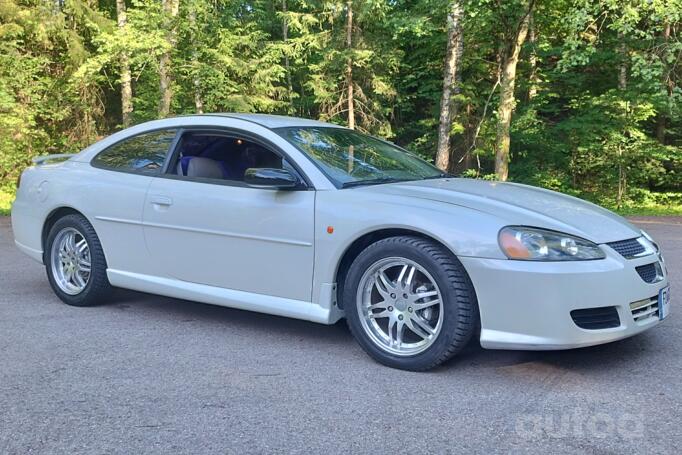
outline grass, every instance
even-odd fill
[[[10,214],[11,205],[14,199],[14,194],[0,189],[0,216],[5,216]]]
[[[640,205],[623,207],[619,209],[613,209],[613,211],[623,216],[682,216],[682,206],[673,206],[650,204],[644,204]]]

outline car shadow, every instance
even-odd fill
[[[512,369],[521,367],[531,369],[542,366],[558,369],[568,370],[585,375],[595,375],[606,374],[615,370],[632,370],[639,360],[645,359],[657,351],[660,345],[655,334],[646,332],[630,338],[600,345],[574,349],[543,351],[501,350],[489,350],[482,348],[478,342],[473,341],[456,357],[441,367],[444,371],[463,365],[484,368],[501,369]]]
[[[273,333],[297,340],[305,339],[321,349],[343,345],[354,350],[357,346],[344,320],[330,326],[301,320],[171,298],[122,289],[117,289],[106,307],[126,311],[132,308],[145,313],[160,313],[184,323],[235,325],[251,331]],[[656,351],[659,343],[651,333],[647,332],[634,337],[602,345],[569,350],[547,351],[490,350],[482,348],[474,338],[457,356],[433,370],[433,374],[455,374],[462,369],[477,368],[502,370],[517,368],[533,369],[544,368],[558,368],[588,375],[605,373],[612,370],[632,368],[633,362]],[[162,317],[154,314],[154,318]]]
[[[238,325],[242,328],[250,330],[261,330],[287,336],[312,338],[315,343],[325,342],[334,343],[344,340],[351,342],[352,338],[344,320],[332,325],[319,324],[307,321],[226,307],[161,296],[123,289],[116,289],[109,304],[104,306],[125,311],[134,306],[137,311],[152,312],[160,312],[184,323],[197,322],[203,324]]]

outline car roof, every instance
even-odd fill
[[[246,113],[213,113],[203,115],[215,116],[219,116],[239,119],[256,123],[270,129],[286,127],[325,127],[344,128],[344,127],[337,125],[320,121],[288,116],[264,114]]]

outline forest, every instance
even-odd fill
[[[416,153],[445,170],[465,177],[514,181],[544,187],[581,197],[627,214],[682,214],[682,26],[682,0],[0,0],[0,210],[7,212],[19,174],[38,155],[75,152],[112,132],[146,120],[186,114],[218,112],[262,112],[321,119],[382,137]]]

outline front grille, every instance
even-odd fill
[[[652,318],[659,319],[658,296],[653,296],[653,297],[630,303],[630,308],[635,322],[639,324],[647,322]]]
[[[658,281],[662,278],[662,273],[659,273],[660,269],[660,265],[656,263],[648,264],[636,267],[636,271],[645,282],[650,283],[654,283]]]
[[[570,314],[573,320],[578,327],[590,330],[594,330],[618,327],[620,326],[620,321],[616,307],[612,306],[608,307],[603,307],[572,310]]]
[[[630,239],[608,243],[606,244],[608,245],[624,257],[628,259],[635,257],[645,252],[646,250],[644,246],[636,239]]]

